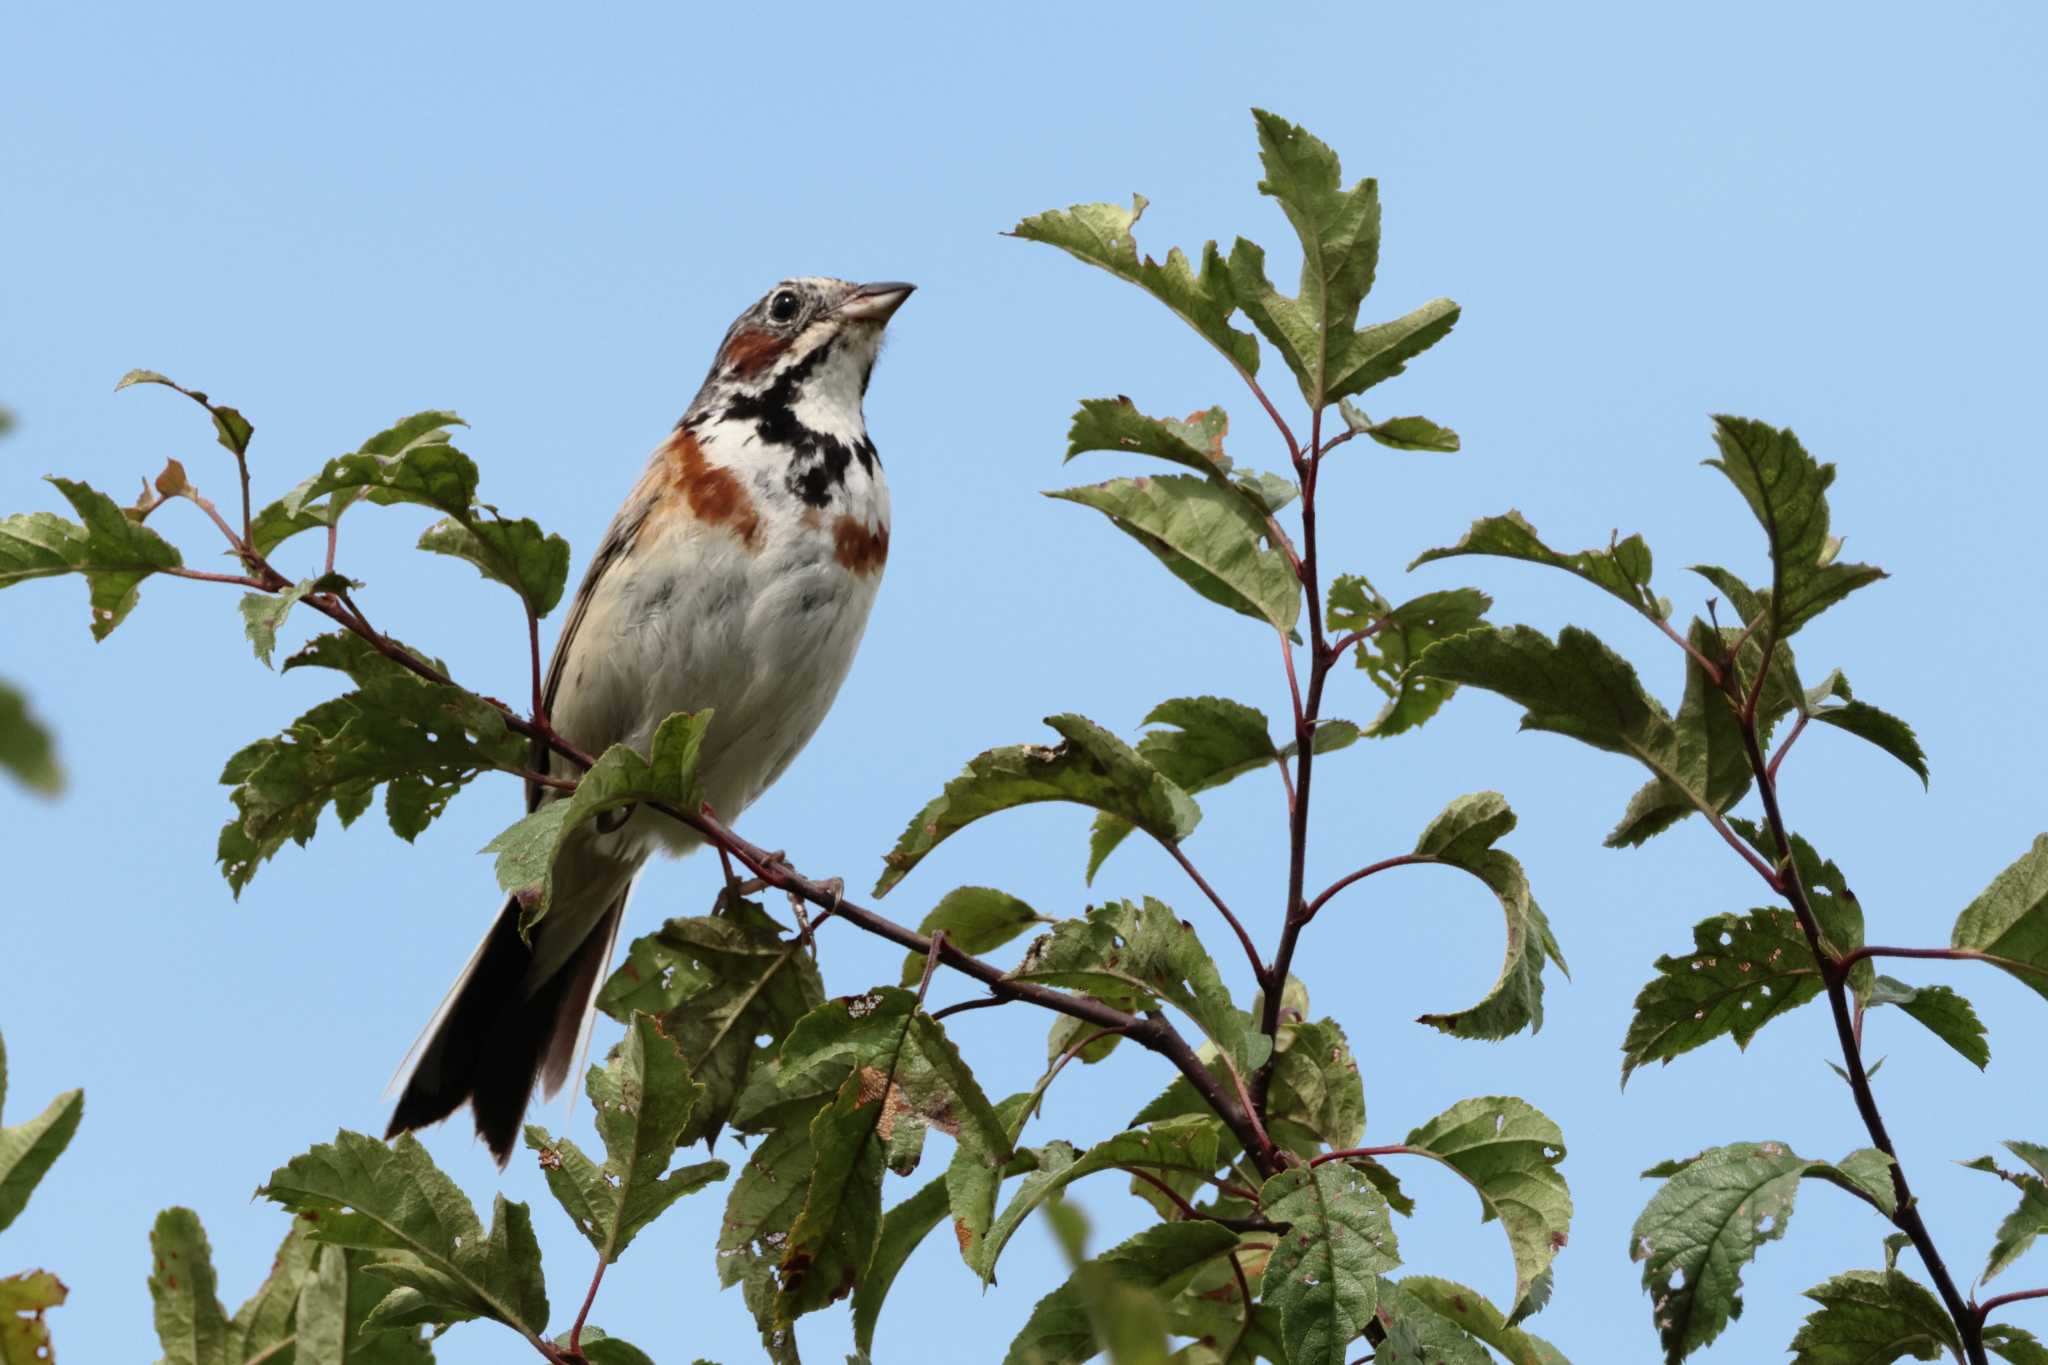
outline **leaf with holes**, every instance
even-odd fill
[[[1623,1046],[1623,1085],[1638,1066],[1651,1061],[1667,1063],[1725,1033],[1742,1049],[1767,1022],[1818,997],[1824,984],[1796,915],[1783,908],[1763,908],[1744,915],[1722,914],[1699,923],[1693,930],[1695,948],[1689,953],[1657,958],[1657,975],[1636,997],[1633,1016]]]
[[[1570,1193],[1557,1166],[1566,1154],[1561,1131],[1554,1122],[1526,1102],[1512,1097],[1479,1097],[1461,1101],[1408,1135],[1403,1145],[1441,1161],[1468,1181],[1480,1197],[1483,1221],[1500,1220],[1516,1264],[1516,1282],[1512,1302],[1519,1305],[1567,1242],[1572,1209]]]
[[[1090,909],[1085,918],[1064,920],[1031,944],[1011,979],[1079,989],[1128,1011],[1154,1008],[1159,1000],[1168,1001],[1192,1018],[1216,1045],[1239,1086],[1249,1087],[1253,1071],[1264,1063],[1270,1043],[1233,1002],[1214,962],[1192,929],[1162,903],[1148,896],[1141,905],[1121,900]]]
[[[1992,961],[2044,997],[2048,997],[2048,833],[2037,838],[2028,852],[1999,874],[1986,889],[1959,914],[1952,933],[1952,947],[1986,953]]]
[[[1951,988],[1944,986],[1915,987],[1891,977],[1882,975],[1877,977],[1867,1003],[1871,1007],[1888,1004],[1897,1006],[1981,1070],[1987,1065],[1990,1055],[1985,1028],[1969,1001]]]
[[[1642,1285],[1653,1300],[1653,1319],[1671,1365],[1714,1340],[1741,1311],[1740,1274],[1763,1242],[1781,1238],[1792,1214],[1801,1178],[1818,1178],[1873,1200],[1890,1187],[1888,1176],[1878,1185],[1882,1154],[1858,1152],[1838,1165],[1807,1160],[1779,1142],[1743,1143],[1711,1149],[1689,1159],[1653,1168],[1646,1175],[1670,1175],[1637,1219],[1631,1233],[1631,1257],[1643,1263]]]
[[[1803,1292],[1822,1306],[1807,1318],[1791,1342],[1795,1365],[1883,1365],[1901,1359],[1938,1360],[1946,1348],[1960,1358],[1964,1350],[1946,1310],[1930,1291],[1899,1271],[1849,1271]]]
[[[297,1213],[319,1215],[308,1232],[321,1243],[380,1253],[367,1269],[421,1296],[419,1322],[451,1322],[479,1316],[492,1318],[531,1336],[539,1336],[548,1313],[539,1252],[526,1206],[497,1197],[488,1235],[465,1194],[438,1168],[413,1136],[404,1134],[389,1145],[343,1130],[332,1144],[320,1144],[276,1171],[257,1193]]]
[[[1227,783],[1270,764],[1283,771],[1299,750],[1294,743],[1276,747],[1270,736],[1268,718],[1260,711],[1230,699],[1206,697],[1175,698],[1158,704],[1141,723],[1157,727],[1138,738],[1135,752],[1191,796]],[[1088,882],[1135,826],[1125,817],[1106,811],[1099,813],[1091,829]],[[1313,750],[1318,756],[1347,747],[1360,737],[1358,726],[1344,720],[1323,720],[1315,728]]]
[[[704,1087],[691,1081],[683,1056],[651,1014],[635,1013],[623,1041],[605,1067],[591,1067],[586,1082],[595,1122],[607,1154],[601,1166],[565,1137],[558,1142],[536,1124],[525,1127],[526,1144],[540,1154],[540,1167],[557,1201],[607,1265],[618,1260],[635,1235],[679,1198],[729,1174],[727,1164],[717,1160],[670,1170],[669,1165]]]
[[[1496,894],[1507,920],[1506,949],[1500,976],[1482,1000],[1463,1011],[1422,1015],[1418,1021],[1460,1038],[1500,1039],[1527,1027],[1534,1031],[1541,1028],[1543,987],[1541,973],[1546,958],[1563,970],[1567,969],[1546,917],[1530,895],[1526,876],[1518,860],[1491,845],[1514,828],[1516,818],[1499,793],[1483,792],[1456,798],[1420,836],[1413,855],[1417,860],[1445,864],[1468,872]]]
[[[1022,900],[993,888],[968,886],[949,892],[922,920],[917,931],[928,937],[943,930],[949,943],[967,953],[980,956],[1016,938],[1036,925],[1054,923]],[[926,955],[915,952],[906,953],[899,984],[913,988],[922,979],[928,960]]]
[[[1270,1220],[1291,1224],[1289,1232],[1277,1239],[1262,1281],[1261,1302],[1279,1312],[1282,1338],[1293,1365],[1341,1365],[1349,1359],[1345,1348],[1363,1335],[1377,1308],[1379,1277],[1400,1264],[1386,1202],[1363,1177],[1335,1161],[1320,1165],[1285,1170],[1267,1180],[1261,1190],[1261,1204]]]
[[[111,498],[81,482],[51,476],[48,481],[60,491],[81,519],[75,523],[49,513],[28,513],[0,519],[0,589],[33,579],[77,573],[85,577],[89,591],[92,634],[103,641],[126,617],[137,601],[141,581],[160,571],[182,567],[183,559],[176,547],[140,523],[129,518]]]
[[[1372,630],[1373,634],[1356,646],[1357,663],[1389,700],[1364,733],[1380,739],[1415,728],[1433,716],[1456,690],[1456,686],[1421,674],[1413,666],[1424,650],[1438,641],[1482,625],[1493,599],[1475,589],[1438,590],[1393,607],[1362,576],[1344,575],[1333,581],[1328,597],[1327,626],[1333,632]]]
[[[2003,1221],[1998,1229],[1983,1277],[1987,1281],[2005,1270],[2027,1250],[2041,1234],[2048,1231],[2048,1147],[2013,1139],[2002,1144],[2031,1169],[2015,1173],[1998,1166],[1990,1157],[1981,1157],[1965,1165],[1994,1174],[2020,1191],[2020,1203]]]
[[[1301,585],[1283,552],[1266,544],[1271,532],[1265,516],[1234,488],[1192,475],[1173,475],[1121,479],[1049,492],[1047,496],[1094,508],[1160,559],[1168,569],[1204,598],[1290,633],[1301,611]]]
[[[1835,477],[1834,465],[1817,463],[1792,432],[1750,419],[1717,414],[1714,435],[1721,457],[1704,462],[1723,473],[1743,496],[1768,536],[1775,587],[1768,600],[1767,639],[1782,640],[1854,590],[1886,577],[1876,566],[1837,562],[1841,539],[1830,534],[1826,491]]]
[[[54,1360],[52,1337],[44,1316],[48,1310],[63,1305],[68,1297],[68,1287],[48,1271],[32,1271],[0,1278],[0,1365],[47,1365]]]
[[[1821,930],[1823,949],[1837,958],[1864,946],[1864,921],[1860,904],[1836,864],[1821,857],[1807,840],[1795,833],[1790,836],[1792,855],[1788,862],[1795,870]],[[1768,828],[1746,819],[1730,817],[1727,824],[1755,848],[1767,863],[1782,871],[1787,862]],[[1859,1003],[1867,1003],[1876,979],[1875,969],[1867,958],[1851,969],[1848,984]]]
[[[2004,1324],[1992,1324],[1984,1329],[1983,1338],[1986,1345],[1992,1352],[2013,1365],[2048,1365],[2048,1348],[2033,1334],[2023,1329]]]
[[[1183,790],[1116,737],[1083,717],[1063,713],[1045,721],[1064,737],[1058,746],[1017,745],[985,751],[912,819],[885,862],[874,894],[885,895],[932,849],[959,830],[985,816],[1022,805],[1046,801],[1067,801],[1116,815],[1168,842],[1178,842],[1193,831],[1201,813]]]

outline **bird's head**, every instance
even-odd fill
[[[721,345],[707,385],[733,394],[762,395],[778,387],[802,391],[819,400],[850,405],[857,411],[882,343],[884,325],[915,288],[901,281],[859,284],[824,277],[805,277],[782,280],[733,323]]]

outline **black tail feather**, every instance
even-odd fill
[[[501,1168],[508,1162],[536,1084],[544,1080],[550,1093],[566,1078],[589,1009],[612,949],[625,898],[621,894],[561,970],[534,991],[527,980],[534,953],[519,933],[520,903],[509,898],[431,1038],[427,1040],[391,1118],[386,1138],[441,1121],[468,1101],[479,1133]]]

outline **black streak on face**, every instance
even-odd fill
[[[877,458],[872,442],[863,436],[856,446],[803,425],[793,410],[805,382],[836,345],[836,340],[824,343],[782,373],[759,395],[737,394],[728,401],[723,415],[724,421],[753,422],[757,437],[765,444],[786,447],[792,452],[786,486],[807,504],[822,509],[831,503],[834,491],[844,485],[848,468],[857,458],[864,471],[872,475]]]

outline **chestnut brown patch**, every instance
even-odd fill
[[[674,490],[681,495],[694,518],[707,523],[725,524],[750,548],[756,547],[760,532],[760,518],[742,483],[729,469],[708,463],[694,435],[686,430],[675,433],[665,449],[666,464]]]
[[[841,515],[834,527],[835,557],[842,566],[858,576],[869,576],[880,572],[887,559],[889,544],[889,532],[886,526],[870,529],[851,516]]]
[[[742,377],[751,378],[760,374],[774,362],[789,346],[790,340],[764,331],[749,329],[737,333],[727,344],[721,360],[723,367]]]

